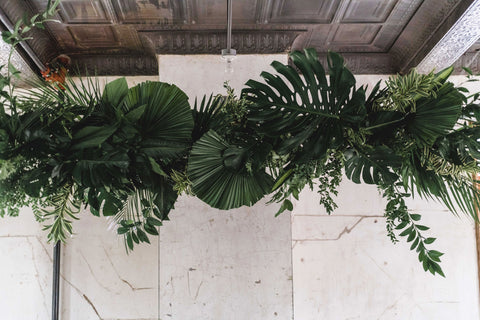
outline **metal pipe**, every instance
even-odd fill
[[[232,0],[227,0],[227,52],[230,53],[231,49],[231,43],[232,25]]]
[[[53,275],[52,298],[52,320],[59,320],[59,298],[60,294],[59,290],[60,270],[60,256],[61,242],[59,241],[54,245],[53,264]]]

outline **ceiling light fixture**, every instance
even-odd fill
[[[231,37],[232,29],[232,0],[227,0],[227,47],[226,49],[222,49],[221,53],[222,57],[226,62],[227,63],[226,65],[225,72],[230,73],[234,72],[233,71],[232,61],[236,58],[236,50],[231,48],[232,36]]]

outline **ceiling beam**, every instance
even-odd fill
[[[480,0],[475,0],[467,9],[463,14],[441,39],[417,66],[417,70],[421,73],[427,73],[434,69],[440,70],[454,64],[480,37]]]
[[[40,70],[45,70],[45,66],[40,60],[37,55],[32,49],[25,41],[22,41],[19,43],[25,55],[28,56],[28,59],[33,62],[36,67]],[[9,19],[3,10],[0,7],[0,25],[5,29],[12,33],[14,32],[14,26]],[[16,50],[18,49],[17,47]]]

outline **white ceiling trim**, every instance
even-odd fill
[[[417,70],[421,73],[427,73],[434,69],[440,70],[454,64],[480,37],[480,0],[475,0],[460,18],[417,66]]]

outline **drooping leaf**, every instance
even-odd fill
[[[86,126],[75,133],[73,137],[72,145],[71,150],[77,150],[100,146],[104,142],[116,132],[118,126]]]
[[[128,93],[128,87],[126,79],[122,77],[122,78],[117,79],[106,84],[104,90],[102,98],[102,102],[109,104],[113,106],[119,106]]]

